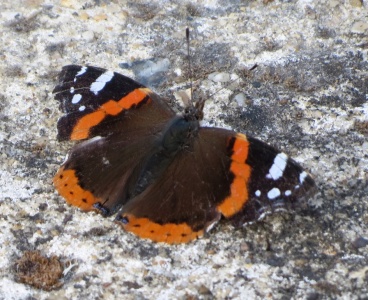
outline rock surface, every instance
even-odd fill
[[[74,298],[177,299],[283,299],[364,299],[368,294],[368,106],[368,25],[368,4],[367,0],[333,1],[240,1],[207,0],[194,2],[168,1],[81,1],[3,0],[0,4],[0,73],[0,229],[0,299],[69,299]],[[174,94],[189,87],[185,35],[187,25],[191,28],[191,56],[193,69],[194,97],[210,97],[206,103],[204,124],[229,128],[258,137],[286,151],[314,175],[320,192],[309,204],[309,208],[295,215],[273,215],[260,224],[236,230],[223,221],[206,237],[187,245],[169,246],[139,239],[123,231],[108,218],[68,207],[52,186],[52,178],[71,145],[56,142],[56,123],[61,114],[51,94],[61,67],[67,64],[90,64],[110,69],[137,78],[141,76],[158,93],[175,101]],[[49,291],[40,290],[16,281],[15,263],[25,252],[35,249],[47,257],[57,257],[64,264],[63,287]],[[254,71],[247,71],[255,64],[259,65]],[[146,66],[155,66],[145,73]]]

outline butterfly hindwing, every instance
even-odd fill
[[[54,184],[59,193],[66,199],[68,203],[78,207],[85,211],[94,210],[98,210],[106,216],[115,213],[130,197],[129,181],[135,169],[139,167],[140,163],[151,150],[149,145],[153,145],[154,141],[153,136],[148,136],[130,135],[128,134],[121,138],[117,136],[105,137],[96,137],[90,140],[82,142],[73,147],[66,161],[54,177]]]
[[[141,237],[151,239],[158,242],[175,243],[187,242],[203,235],[206,229],[214,225],[221,217],[221,213],[216,207],[230,192],[230,185],[233,179],[228,171],[232,160],[226,155],[227,149],[226,141],[228,137],[227,130],[201,129],[196,137],[189,138],[183,148],[176,153],[175,157],[167,167],[165,171],[161,173],[147,189],[127,203],[118,214],[117,220],[126,230],[134,233]]]

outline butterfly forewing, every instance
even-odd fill
[[[234,225],[239,226],[248,223],[252,223],[273,212],[293,209],[299,206],[305,206],[306,200],[317,192],[317,189],[313,179],[302,167],[284,153],[261,141],[251,137],[247,137],[249,148],[248,156],[245,162],[251,167],[251,175],[247,184],[248,188],[249,199],[242,209],[235,215],[231,218]]]
[[[153,146],[155,138],[175,115],[166,102],[151,91],[128,77],[99,68],[70,65],[64,67],[60,75],[60,81],[54,91],[62,109],[66,114],[58,121],[58,139],[63,140],[80,140],[89,139],[78,144],[71,149],[69,157],[54,177],[54,184],[61,195],[71,204],[86,210],[98,209],[108,216],[118,209],[127,199],[129,191],[126,186],[129,178],[142,159],[147,155]]]
[[[58,122],[58,140],[81,140],[91,138],[95,136],[106,136],[121,131],[126,131],[144,127],[147,128],[153,127],[171,118],[175,115],[173,111],[164,100],[158,97],[149,89],[129,78],[120,74],[100,68],[71,65],[63,67],[59,77],[59,84],[54,88],[55,97],[60,103],[61,110],[66,113]]]

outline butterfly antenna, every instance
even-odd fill
[[[239,80],[239,77],[232,79],[226,86],[222,87],[214,92],[215,93],[210,94],[207,98],[208,99],[212,98],[213,96],[229,86],[230,85],[237,80]],[[256,65],[255,63],[252,67],[247,70],[248,73],[249,71],[249,73],[258,67],[257,63]]]
[[[186,29],[186,35],[187,47],[188,65],[189,70],[190,84],[190,91],[191,93],[190,98],[190,102],[193,103],[193,89],[192,72],[191,64],[190,47],[190,32],[188,26]]]

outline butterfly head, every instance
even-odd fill
[[[198,121],[202,120],[204,115],[203,112],[204,105],[205,101],[200,100],[194,103],[191,100],[189,104],[185,109],[184,112],[184,119],[188,121]]]

